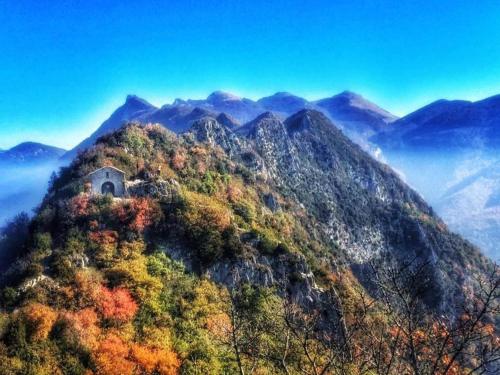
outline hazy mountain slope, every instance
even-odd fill
[[[97,130],[71,150],[66,153],[63,158],[70,161],[76,156],[79,151],[82,151],[89,147],[91,147],[98,138],[103,135],[113,131],[123,126],[125,122],[131,121],[146,114],[154,111],[158,109],[146,101],[134,95],[128,95],[124,104],[113,112],[110,117],[99,126]]]
[[[313,103],[321,110],[325,112],[329,118],[337,124],[345,131],[348,136],[355,137],[362,137],[366,138],[378,133],[383,130],[387,129],[387,124],[397,119],[397,117],[393,115],[357,94],[349,91],[346,91],[328,98],[319,100]]]
[[[424,107],[392,123],[389,132],[377,135],[373,139],[377,144],[388,147],[437,148],[435,147],[457,148],[498,147],[500,143],[500,133],[499,129],[500,119],[500,96],[495,96],[476,102],[439,100]]]
[[[66,151],[60,148],[55,147],[33,142],[24,142],[8,150],[0,152],[0,169],[2,173],[2,177],[0,180],[0,229],[10,219],[22,211],[29,213],[39,204],[47,189],[49,178],[52,172],[57,170],[60,164],[59,159]]]
[[[496,259],[500,256],[497,240],[500,235],[498,224],[500,218],[498,210],[485,205],[485,200],[499,188],[499,181],[485,170],[493,171],[498,169],[500,140],[500,96],[494,96],[480,101],[472,102],[460,100],[438,100],[390,124],[389,129],[372,137],[371,141],[380,146],[388,163],[396,168],[406,176],[407,181],[425,196],[452,228],[483,248],[486,253]]]
[[[498,245],[500,242],[500,164],[497,162],[463,179],[454,185],[450,187],[437,203],[436,209],[440,212],[451,228],[461,233],[475,243],[494,259],[498,259],[499,255],[498,250]]]
[[[0,229],[4,226],[6,222],[18,214],[23,211],[31,215],[33,209],[39,205],[46,193],[50,177],[53,172],[57,172],[62,163],[53,160],[48,162],[35,164],[5,164],[1,165],[1,169],[3,176],[0,180]]]
[[[0,151],[0,164],[15,164],[42,163],[56,160],[67,151],[63,149],[34,142],[24,142],[5,151]]]

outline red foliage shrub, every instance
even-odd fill
[[[103,231],[92,232],[88,233],[91,240],[100,245],[107,245],[116,244],[118,239],[118,233],[114,231],[108,230],[101,230]]]
[[[88,214],[89,204],[89,195],[87,194],[80,194],[70,199],[69,204],[69,211],[73,218],[84,216]]]
[[[126,322],[133,318],[138,309],[137,303],[136,303],[127,289],[119,287],[114,289],[110,289],[102,285],[100,292],[100,310],[104,317],[108,319],[120,322]]]
[[[127,225],[129,229],[138,232],[142,232],[145,228],[158,220],[161,214],[160,210],[156,203],[149,199],[145,198],[133,198],[122,204],[116,206],[114,212],[115,215],[122,224]]]

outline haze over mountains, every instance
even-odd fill
[[[498,176],[500,172],[500,156],[498,152],[500,145],[500,96],[495,96],[474,102],[457,100],[438,100],[390,124],[386,131],[374,135],[370,140],[381,148],[388,163],[405,175],[407,181],[428,200],[451,227],[479,246],[492,257],[496,258],[500,256],[498,241],[500,233],[500,203],[497,198],[500,187]]]
[[[2,173],[2,179],[0,179],[0,227],[8,219],[22,211],[30,212],[32,208],[39,204],[47,189],[47,183],[52,172],[58,169],[62,164],[59,159],[66,151],[66,150],[34,142],[25,142],[6,150],[0,151],[0,169]]]
[[[409,184],[422,194],[453,229],[471,240],[493,257],[499,256],[496,244],[500,234],[498,193],[500,189],[499,172],[499,158],[496,151],[500,145],[500,95],[475,102],[456,100],[439,100],[399,119],[358,94],[346,91],[328,98],[312,101],[282,91],[255,101],[217,90],[205,99],[178,99],[159,108],[136,96],[130,94],[124,103],[88,138],[62,156],[63,163],[68,163],[78,152],[92,145],[99,137],[119,128],[126,122],[133,121],[140,123],[159,123],[177,133],[185,132],[198,120],[208,117],[215,119],[226,126],[240,131],[252,121],[266,112],[272,112],[279,119],[284,119],[303,109],[319,110],[348,136],[373,155],[379,157],[401,173]],[[12,161],[45,160],[61,156],[63,150],[37,146],[29,143],[0,153],[0,160],[8,159]]]

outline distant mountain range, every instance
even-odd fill
[[[66,150],[59,148],[39,143],[31,142],[24,142],[6,150],[0,150],[0,163],[36,163],[56,160],[66,153]]]
[[[220,91],[216,91],[203,100],[187,100],[177,99],[171,104],[167,104],[159,108],[136,96],[129,95],[124,104],[115,111],[93,134],[65,155],[66,160],[73,158],[79,150],[83,150],[95,142],[97,138],[118,128],[128,121],[135,121],[141,123],[160,123],[176,133],[180,133],[189,129],[193,122],[202,118],[207,115],[216,116],[222,113],[226,114],[228,120],[236,126],[245,124],[265,112],[272,112],[283,119],[303,109],[314,109],[322,112],[349,136],[360,143],[364,142],[367,138],[387,128],[388,124],[398,118],[357,94],[346,91],[328,98],[315,101],[310,101],[286,92],[280,92],[256,101]]]
[[[86,139],[63,156],[67,159],[73,158],[77,151],[91,146],[98,137],[115,130],[126,122],[133,121],[141,123],[159,123],[178,134],[189,129],[193,122],[207,116],[215,117],[222,113],[226,116],[226,120],[236,127],[243,125],[265,112],[272,112],[283,119],[303,109],[313,109],[322,112],[347,135],[359,143],[369,142],[388,150],[401,149],[421,149],[497,147],[500,143],[500,95],[475,102],[460,100],[438,100],[415,111],[401,118],[397,117],[356,93],[346,91],[328,98],[310,101],[287,92],[280,92],[254,101],[221,91],[215,91],[203,100],[186,99],[177,99],[172,103],[158,108],[145,100],[130,94],[124,103]],[[3,159],[31,160],[42,158],[50,158],[64,154],[64,150],[54,147],[32,142],[26,142],[7,150],[0,150],[0,154]]]

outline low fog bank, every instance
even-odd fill
[[[52,161],[41,164],[20,165],[18,164],[4,164],[0,165],[2,176],[0,180],[0,227],[2,227],[11,219],[16,215],[23,211],[31,215],[33,211],[41,202],[47,190],[49,180],[52,172],[57,171],[63,164],[56,161]]]

